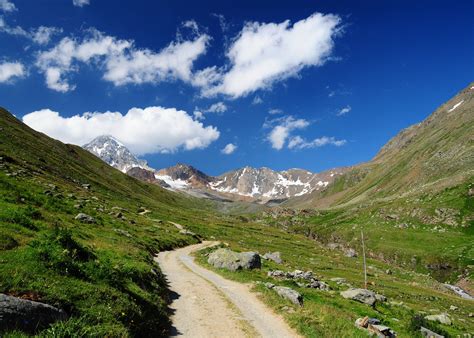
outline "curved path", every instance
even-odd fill
[[[197,337],[299,337],[285,322],[282,317],[277,315],[260,301],[247,285],[228,280],[219,275],[196,264],[190,254],[194,251],[218,244],[218,242],[204,242],[199,244],[190,246],[172,251],[161,252],[155,259],[159,264],[168,281],[172,294],[172,302],[170,306],[173,312],[171,318],[173,325],[171,336]]]

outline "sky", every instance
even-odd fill
[[[402,129],[420,121],[470,83],[474,77],[474,29],[471,23],[474,12],[473,1],[275,1],[197,1],[21,0],[0,0],[0,104],[31,127],[64,142],[82,145],[101,135],[112,135],[156,169],[186,162],[213,176],[244,166],[267,167],[277,170],[300,168],[318,172],[335,167],[352,165],[370,160],[385,143]]]

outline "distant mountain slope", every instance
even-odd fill
[[[403,130],[388,142],[371,161],[356,166],[339,177],[322,193],[318,192],[289,202],[293,206],[318,206],[323,207],[334,206],[350,202],[355,203],[368,199],[392,197],[396,197],[404,194],[417,193],[423,190],[434,191],[459,184],[473,175],[474,165],[474,82],[439,108],[423,121]]]

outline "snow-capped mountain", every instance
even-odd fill
[[[234,194],[260,200],[281,199],[285,199],[310,193],[314,191],[323,189],[339,175],[343,173],[345,169],[335,169],[317,174],[301,169],[291,169],[284,171],[278,172],[268,168],[258,168],[245,167],[240,169],[226,173],[218,177],[212,182],[209,183],[210,188],[215,191],[226,194]]]
[[[149,170],[149,168],[146,161],[140,160],[130,152],[128,148],[119,141],[113,137],[108,135],[105,135],[97,137],[82,147],[97,156],[110,165],[120,170],[125,173],[132,168],[137,167]]]
[[[246,167],[226,173],[217,177],[210,176],[189,165],[183,164],[178,164],[172,167],[158,170],[149,167],[146,162],[137,158],[119,141],[111,136],[99,136],[83,147],[114,167],[129,175],[146,182],[160,185],[167,189],[186,192],[195,196],[211,198],[265,202],[272,200],[282,200],[307,194],[323,189],[346,171],[345,168],[334,169],[321,173],[314,173],[301,169],[291,169],[279,172],[268,168],[256,168]]]

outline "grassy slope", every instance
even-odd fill
[[[157,220],[190,221],[211,211],[211,207],[203,201],[168,192],[158,187],[140,182],[121,173],[79,147],[63,144],[34,131],[22,124],[6,111],[0,109],[0,166],[0,291],[42,301],[59,306],[72,315],[68,323],[51,328],[51,332],[73,332],[102,335],[159,334],[167,327],[167,316],[162,298],[165,289],[164,280],[152,260],[152,252],[196,242],[196,238],[181,235],[173,225]],[[73,219],[79,211],[96,217],[97,224],[84,224]],[[137,213],[141,206],[153,211],[145,217]],[[91,184],[90,190],[83,188],[81,184]],[[120,211],[126,219],[116,217]]]
[[[321,214],[303,222],[296,222],[291,230],[306,233],[315,233],[324,242],[339,241],[358,248],[357,234],[363,229],[368,233],[368,244],[374,253],[399,264],[409,265],[423,272],[429,271],[438,278],[454,281],[466,268],[469,274],[474,263],[474,196],[470,196],[468,192],[474,185],[474,91],[471,83],[467,88],[439,108],[424,121],[401,132],[386,145],[372,161],[357,166],[334,182],[325,192],[290,202],[289,206],[306,207],[317,207],[324,210]],[[434,266],[449,265],[448,269],[427,269],[427,265]],[[444,208],[451,216],[445,217],[437,214]],[[461,100],[465,101],[453,111],[447,111]],[[407,224],[408,228],[400,229],[400,224]],[[280,219],[276,224],[288,221]],[[388,215],[395,215],[395,220]]]

